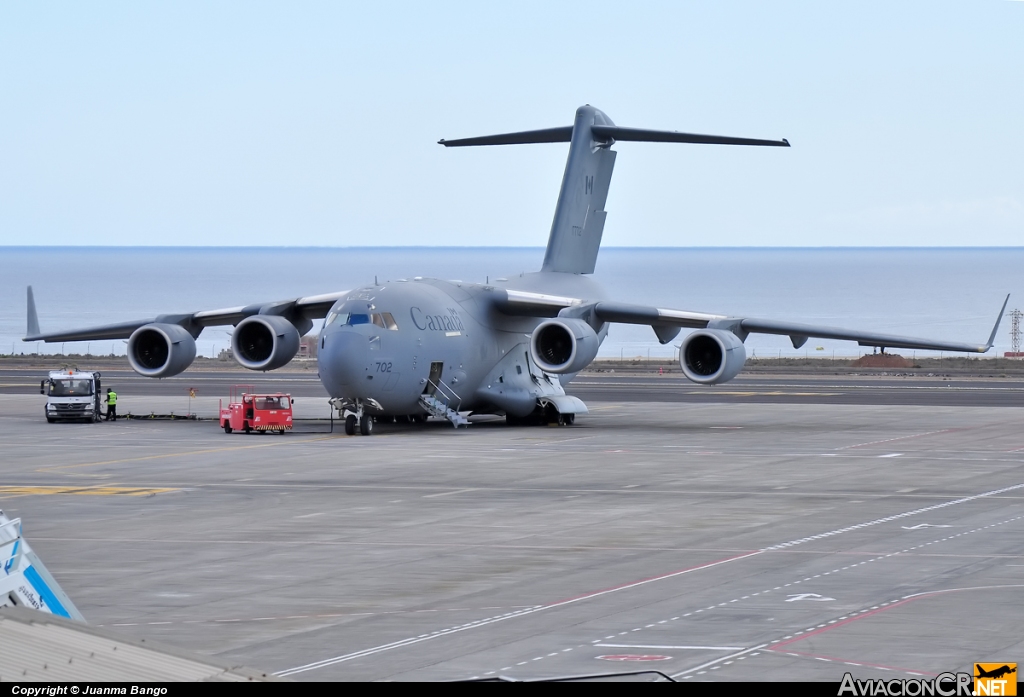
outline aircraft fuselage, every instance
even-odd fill
[[[319,338],[318,363],[320,378],[331,397],[350,401],[361,400],[374,415],[393,416],[423,414],[420,397],[440,382],[457,397],[459,411],[491,412],[525,416],[534,411],[540,398],[562,394],[561,385],[573,376],[554,376],[542,372],[530,358],[530,335],[543,318],[511,316],[499,311],[497,305],[505,290],[563,294],[595,300],[605,298],[598,284],[588,276],[557,273],[530,273],[490,285],[421,278],[372,285],[352,290],[332,307]]]

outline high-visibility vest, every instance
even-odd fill
[[[107,393],[107,405],[116,405],[117,401],[117,396],[116,392],[111,391]]]

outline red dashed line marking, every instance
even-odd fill
[[[594,644],[621,636],[723,607],[739,601],[766,594],[821,577],[830,575],[950,540],[1024,519],[1023,515],[910,547],[897,552],[887,553],[870,559],[840,567],[824,573],[808,576],[802,579],[692,611],[666,619],[593,640],[589,643]],[[766,645],[765,651],[777,653],[791,653],[776,650],[782,647],[863,618],[903,604],[919,597],[947,591],[934,592],[890,601],[873,606],[869,609],[846,614],[842,616],[785,636]],[[893,670],[915,675],[927,674],[906,669],[890,667],[863,662],[857,663],[838,659],[794,652],[789,655],[810,657],[818,660],[838,662],[856,666],[866,666],[884,670]],[[591,648],[586,644],[581,644],[573,648]],[[703,670],[694,674],[701,675],[708,671]],[[684,679],[692,678],[693,674],[685,675]],[[485,675],[492,675],[499,671],[491,671]],[[708,669],[717,671],[719,665]],[[547,656],[554,656],[560,653],[555,652]],[[506,666],[501,671],[512,669]],[[759,654],[749,654],[750,658]],[[749,656],[741,656],[737,661]]]

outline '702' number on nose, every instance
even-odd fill
[[[390,373],[392,370],[392,362],[376,362],[376,372],[385,373]]]

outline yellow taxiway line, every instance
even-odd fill
[[[180,491],[176,488],[150,488],[107,486],[82,487],[78,486],[0,486],[0,498],[8,498],[41,495],[73,495],[114,496],[118,495],[131,496],[146,496],[169,492]]]
[[[47,467],[37,469],[36,472],[48,472],[87,467],[99,466],[158,459],[224,452],[273,447],[293,444],[293,439],[287,439],[282,442],[269,443],[209,449],[133,457],[113,460]],[[340,435],[320,438],[306,439],[302,441],[304,443],[342,438],[347,437]]]

